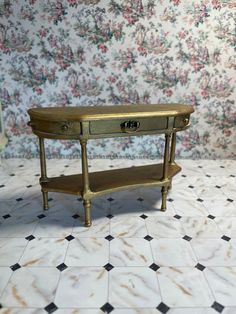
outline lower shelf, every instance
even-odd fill
[[[146,186],[154,185],[156,186],[160,186],[164,185],[174,176],[181,170],[181,167],[176,164],[168,165],[168,176],[167,180],[163,181],[162,179],[163,171],[163,164],[158,164],[154,165],[151,165],[134,167],[110,170],[105,171],[93,172],[89,173],[89,178],[90,188],[94,195],[94,196],[113,191],[127,188],[131,187]],[[76,175],[62,176],[50,178],[48,182],[41,183],[44,191],[61,192],[70,194],[81,195],[83,188],[82,181],[82,177],[81,173]]]

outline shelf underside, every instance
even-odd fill
[[[161,186],[166,185],[170,179],[178,173],[182,168],[176,164],[168,165],[168,172],[167,180],[163,181],[162,179],[163,173],[163,164],[154,164],[156,165],[151,165],[117,169],[105,171],[93,172],[89,173],[89,178],[90,190],[94,193],[94,197],[97,194],[101,194],[125,188],[143,186],[151,186],[149,185]],[[81,195],[83,188],[82,181],[82,177],[81,173],[76,175],[62,176],[57,177],[49,178],[49,182],[42,183],[42,186],[45,191],[62,192],[70,194]]]

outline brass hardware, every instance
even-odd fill
[[[189,121],[189,118],[184,118],[183,121],[184,124],[187,125]]]
[[[140,122],[138,121],[128,120],[130,121],[126,121],[120,124],[122,132],[128,133],[132,133],[137,131],[140,126]]]
[[[61,126],[61,130],[64,132],[68,131],[69,128],[68,124],[64,124]]]
[[[29,126],[33,127],[33,133],[39,136],[41,175],[40,182],[42,190],[44,209],[48,209],[48,192],[60,192],[82,196],[85,215],[85,226],[91,226],[91,199],[97,196],[130,187],[151,186],[162,187],[162,201],[161,210],[165,210],[168,190],[171,188],[172,179],[182,168],[175,163],[176,132],[186,129],[189,125],[189,116],[194,111],[192,106],[175,104],[162,104],[160,105],[131,105],[109,106],[95,106],[35,108],[28,111],[30,117],[34,122],[36,126],[29,122]],[[156,133],[165,133],[165,146],[164,159],[163,163],[136,167],[94,172],[88,173],[87,148],[87,139],[95,138],[129,136],[136,135],[153,134]],[[79,139],[81,146],[82,173],[77,175],[71,175],[48,178],[46,171],[46,161],[44,143],[44,138],[69,139]]]

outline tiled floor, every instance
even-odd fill
[[[152,314],[157,313],[180,314],[212,314],[217,313],[236,314],[236,161],[229,160],[213,161],[198,161],[182,160],[178,162],[184,170],[173,179],[173,187],[168,196],[168,208],[166,212],[160,212],[160,192],[158,188],[141,188],[109,194],[95,199],[92,203],[93,226],[89,228],[83,227],[83,211],[81,199],[71,195],[49,193],[49,211],[43,211],[41,194],[38,182],[39,176],[39,160],[10,159],[1,161],[0,180],[0,313],[29,314],[54,313],[63,314],[96,314],[100,313],[129,314]],[[81,171],[80,161],[75,160],[48,160],[48,176],[77,173]],[[152,160],[90,160],[90,171],[132,166],[157,162]]]

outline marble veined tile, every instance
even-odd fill
[[[236,217],[216,217],[215,220],[218,227],[222,232],[222,234],[223,234],[232,238],[236,238]]]
[[[12,219],[10,218],[5,221],[0,222],[0,237],[11,237],[16,238],[21,237],[25,237],[33,233],[38,223],[39,222],[37,216],[36,218],[20,216],[16,219]]]
[[[171,307],[195,307],[206,306],[210,307],[213,303],[214,299],[202,272],[196,268],[188,267],[161,267],[157,272],[158,279],[160,284],[160,288],[164,303]]]
[[[126,309],[116,309],[111,313],[118,314],[160,314],[162,313],[155,308],[151,309],[139,308],[130,309],[124,308]]]
[[[68,241],[63,238],[35,238],[29,242],[24,253],[19,262],[20,265],[24,267],[45,266],[57,266],[63,262],[65,257],[66,252],[68,245]]]
[[[82,309],[76,308],[72,309],[74,308],[69,309],[68,307],[68,309],[64,308],[65,309],[59,309],[55,312],[58,314],[105,314],[103,313],[105,312],[100,309]],[[45,312],[43,313],[45,314]]]
[[[215,199],[207,200],[204,201],[204,205],[207,209],[211,215],[216,216],[236,216],[236,202],[233,202],[227,201],[226,197],[224,200],[219,200]]]
[[[48,268],[44,267],[38,268],[22,267],[14,272],[8,284],[0,298],[0,303],[5,307],[39,307],[43,308],[52,302],[53,302],[60,274],[60,272],[55,268]]]
[[[3,308],[1,309],[0,310],[0,314],[45,314],[45,310],[43,309],[24,308]]]
[[[176,219],[172,217],[162,217],[150,216],[146,219],[145,219],[149,235],[155,238],[175,238],[173,237],[179,238],[185,236],[184,231],[179,221],[179,220]]]
[[[236,307],[225,307],[223,314],[235,314],[236,312]]]
[[[172,203],[176,213],[177,214],[181,216],[194,216],[192,217],[201,216],[208,216],[209,214],[209,213],[206,208],[202,202],[197,202],[199,201],[195,200],[178,199],[173,201]]]
[[[142,214],[143,212],[141,204],[141,202],[136,199],[119,199],[119,200],[111,202],[111,214],[115,216],[120,216],[118,215],[127,216],[138,216]]]
[[[217,302],[224,305],[225,306],[236,306],[236,267],[207,267],[204,271],[205,276],[208,281]]]
[[[152,250],[155,263],[159,266],[194,266],[197,264],[197,260],[189,242],[183,239],[176,238],[174,239],[160,238],[162,239],[154,239],[150,242]]]
[[[28,243],[27,239],[21,238],[0,238],[0,266],[9,266],[13,265],[18,262],[23,253],[25,248]]]
[[[151,307],[156,307],[160,303],[161,299],[157,280],[155,272],[149,268],[143,267],[116,267],[110,271],[109,276],[110,279],[109,284],[109,303],[115,307],[122,308],[129,308],[136,307],[140,308]]]
[[[70,234],[71,234],[75,221],[72,217],[66,217],[59,215],[49,215],[40,220],[34,232],[34,236],[37,237],[54,237],[61,238],[65,237]]]
[[[195,308],[196,307],[189,308],[191,307],[187,307],[185,308],[173,308],[168,311],[168,314],[215,314],[217,313],[213,308],[209,307],[210,308],[205,307],[201,307]]]
[[[199,238],[197,239],[193,239],[191,240],[191,244],[199,262],[205,266],[236,266],[236,247],[233,247],[231,243],[223,240],[224,239],[207,239]]]
[[[196,194],[201,198],[205,200],[210,199],[208,200],[215,199],[225,199],[227,198],[224,192],[220,189],[214,186],[204,185],[206,186],[200,189],[196,189]]]
[[[152,264],[153,260],[150,247],[150,243],[144,239],[140,238],[114,238],[110,243],[110,263],[114,266],[148,266]]]
[[[82,217],[80,218],[75,220],[75,224],[73,228],[72,235],[78,237],[97,237],[95,238],[101,237],[103,238],[109,234],[110,219],[106,218],[107,217],[103,218],[98,219],[98,218],[92,220],[92,224],[91,227],[85,227],[83,218]]]
[[[214,220],[211,219],[206,217],[182,217],[180,221],[186,234],[191,237],[196,238],[219,238],[223,235],[222,234]]]
[[[108,272],[102,267],[70,267],[62,272],[61,277],[55,299],[55,304],[59,307],[65,307],[99,308],[104,305],[107,301],[108,291]]]
[[[65,261],[66,266],[103,266],[109,262],[109,241],[103,238],[76,238],[72,240],[74,241],[70,241]]]
[[[126,217],[122,216],[118,216],[111,219],[110,228],[110,234],[115,237],[143,237],[147,235],[147,232],[144,219],[139,218],[141,217],[132,216]]]
[[[0,295],[1,295],[8,282],[8,281],[10,278],[12,274],[12,270],[8,267],[0,267]]]

